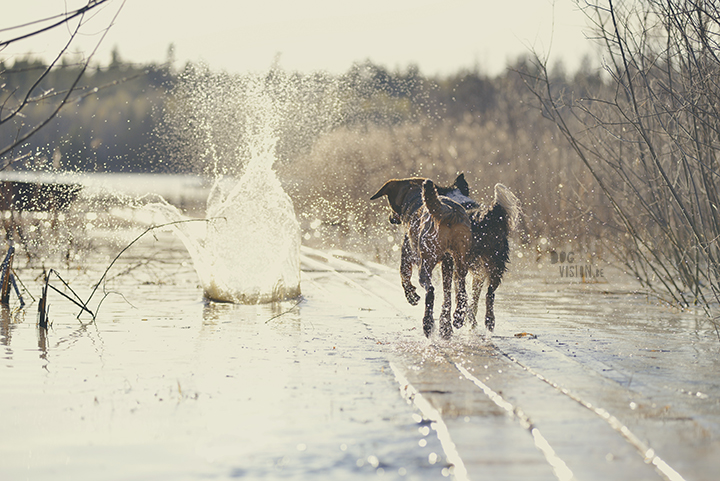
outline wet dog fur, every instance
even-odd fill
[[[469,269],[472,275],[472,296],[467,316],[471,327],[475,328],[477,324],[476,317],[484,281],[488,280],[488,286],[485,298],[486,309],[485,316],[485,326],[491,332],[495,326],[494,304],[495,292],[500,284],[509,262],[509,235],[517,226],[521,218],[521,203],[510,189],[501,184],[496,184],[494,188],[494,199],[489,207],[483,207],[471,200],[463,203],[471,220],[472,238],[468,259]]]
[[[468,321],[473,329],[478,325],[476,319],[480,297],[485,281],[489,281],[485,299],[486,309],[485,316],[485,327],[492,332],[495,326],[494,303],[495,293],[501,282],[509,261],[509,236],[521,220],[521,203],[508,188],[501,184],[496,184],[494,191],[494,201],[485,208],[470,198],[469,186],[461,173],[451,187],[438,187],[438,193],[454,200],[465,208],[471,223],[471,243],[466,258],[468,269],[472,276],[472,295],[467,314]],[[394,213],[389,217],[392,224],[403,224],[403,213],[412,213],[418,210],[417,193],[407,196],[408,190],[416,189],[422,179],[390,180],[372,199],[387,195]],[[419,298],[410,280],[413,264],[418,264],[406,230],[402,251],[401,268],[402,285],[408,300],[413,305],[417,304]],[[443,277],[444,289],[447,273],[454,271],[453,263],[449,257],[443,260]],[[456,316],[454,324],[457,329],[463,326],[464,319]],[[455,272],[456,287],[459,275]],[[410,180],[409,185],[402,183]],[[405,198],[410,201],[405,205]]]
[[[403,242],[400,271],[402,284],[408,302],[415,306],[420,298],[411,282],[413,265],[419,266],[419,282],[426,292],[423,325],[425,336],[430,337],[433,327],[434,288],[432,284],[432,272],[438,263],[442,263],[442,276],[444,299],[439,322],[441,337],[448,338],[452,335],[452,324],[462,326],[467,310],[467,298],[465,280],[468,270],[467,255],[471,245],[471,221],[464,207],[451,198],[457,196],[467,198],[462,192],[463,188],[469,191],[462,173],[451,187],[436,187],[431,180],[422,178],[393,179],[386,182],[380,190],[372,196],[371,201],[386,195],[393,213],[390,217],[390,223],[403,224],[405,231]],[[456,283],[456,307],[453,324],[450,320],[453,273]]]

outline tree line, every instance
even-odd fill
[[[156,65],[136,65],[123,63],[117,55],[113,55],[113,61],[107,65],[87,69],[67,102],[49,123],[6,155],[3,164],[12,163],[12,168],[19,170],[55,170],[109,172],[139,172],[157,170],[152,161],[147,161],[146,154],[152,143],[157,121],[156,115],[166,98],[172,77],[167,70]],[[0,137],[8,141],[17,138],[47,117],[57,101],[57,97],[68,90],[84,65],[66,60],[52,69],[38,83],[37,78],[49,68],[42,60],[25,57],[11,62],[0,62],[0,117],[12,111],[27,97],[31,101],[20,114],[0,125]]]
[[[173,100],[174,87],[187,71],[198,68],[191,63],[178,70],[167,64],[140,65],[123,62],[116,48],[110,64],[88,68],[75,89],[75,93],[54,119],[24,143],[17,146],[1,160],[18,170],[36,169],[103,172],[162,172],[191,170],[187,162],[173,162],[173,148],[158,141],[166,121],[166,113]],[[345,125],[392,125],[429,120],[461,121],[468,116],[491,120],[515,129],[524,129],[538,118],[528,119],[528,92],[518,75],[511,70],[492,78],[478,70],[462,70],[444,77],[425,77],[414,65],[402,70],[392,71],[368,61],[353,65],[345,74],[330,79],[342,83],[344,89],[351,93],[354,104],[339,116],[339,123]],[[53,69],[37,84],[37,76],[49,66],[41,60],[28,57],[0,63],[0,118],[25,98],[37,99],[23,110],[22,115],[0,125],[0,139],[15,139],[46,116],[53,105],[53,99],[68,89],[83,65],[65,60]],[[569,78],[560,72],[558,79],[571,89],[581,90],[598,75],[588,67]],[[521,67],[528,59],[518,59],[514,67]],[[298,76],[318,75],[292,73]]]

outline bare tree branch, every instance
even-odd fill
[[[0,32],[7,31],[14,29],[21,28],[61,17],[61,20],[49,25],[22,35],[4,41],[0,41],[0,50],[13,43],[19,42],[26,39],[46,32],[68,23],[75,18],[83,16],[92,10],[97,8],[111,0],[89,0],[88,4],[74,11],[40,20],[0,30]]]
[[[49,99],[53,96],[45,93],[37,97],[32,96],[34,91],[40,84],[57,65],[79,33],[85,15],[109,1],[110,0],[90,0],[87,5],[60,17],[63,19],[48,26],[38,29],[28,34],[22,35],[6,41],[0,42],[0,50],[10,44],[67,24],[74,19],[78,20],[77,24],[72,32],[68,41],[60,50],[58,54],[37,78],[19,102],[7,116],[0,118],[0,125],[11,120],[20,115],[28,105]],[[0,146],[0,158],[5,156],[30,138],[53,120],[61,110],[68,102],[86,71],[90,63],[110,28],[117,18],[124,5],[124,0],[118,9],[109,25],[104,29],[102,34],[91,53],[85,60],[70,86],[64,93],[58,103],[44,119],[24,133],[18,132],[18,136],[6,146]],[[19,159],[8,159],[0,166],[0,170],[4,170]],[[7,103],[13,92],[3,102],[3,110]],[[59,17],[50,17],[51,21]]]
[[[720,298],[720,172],[718,165],[720,147],[720,7],[708,0],[651,0],[617,3],[611,0],[586,4],[584,9],[604,50],[605,68],[608,76],[594,97],[586,97],[567,103],[548,75],[546,61],[535,55],[536,72],[520,72],[546,116],[554,122],[612,206],[616,222],[624,226],[628,242],[617,241],[624,251],[619,255],[642,283],[681,306],[700,305],[714,320]]]

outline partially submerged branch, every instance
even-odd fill
[[[149,227],[135,238],[118,253],[105,270],[99,280],[95,285],[90,295],[84,305],[88,305],[96,293],[100,285],[104,283],[110,270],[124,253],[137,242],[142,239],[145,235],[158,229],[186,223],[197,222],[209,222],[213,220],[217,220],[219,218],[210,218],[206,219],[189,219],[176,221],[155,225]],[[82,310],[78,315],[78,317],[82,314]],[[93,315],[93,320],[95,319],[95,315]]]
[[[78,320],[83,313],[88,313],[95,322],[100,306],[107,294],[101,299],[94,313],[88,306],[101,285],[103,286],[111,269],[124,253],[147,234],[159,229],[181,224],[193,222],[208,222],[217,218],[210,219],[189,219],[170,222],[151,226],[136,237],[118,253],[107,267],[98,281],[94,286],[91,293],[86,300],[82,299],[61,276],[56,270],[50,269],[44,276],[44,282],[41,297],[38,306],[40,327],[47,328],[49,323],[48,312],[49,308],[48,299],[48,290],[50,289],[74,304],[81,309],[77,316]],[[50,282],[53,275],[61,282],[70,295],[52,285]]]

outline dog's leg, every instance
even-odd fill
[[[498,287],[500,285],[502,276],[492,270],[491,269],[489,276],[489,284],[486,296],[486,309],[485,324],[488,330],[492,331],[495,327],[494,304],[495,291]]]
[[[450,319],[452,304],[452,286],[454,266],[452,256],[445,254],[442,261],[442,271],[443,293],[444,298],[439,323],[440,335],[445,339],[449,339],[452,334],[452,327]]]
[[[480,296],[482,292],[482,288],[484,283],[484,274],[477,270],[473,269],[472,276],[472,297],[468,312],[468,318],[471,328],[475,329],[477,326],[477,319],[476,319],[479,303]]]
[[[404,290],[406,298],[411,305],[417,305],[420,298],[416,291],[415,285],[414,287],[411,282],[412,272],[412,267],[415,262],[415,255],[408,236],[407,233],[404,237],[401,254],[401,264],[400,269],[402,286]]]
[[[419,279],[421,286],[426,290],[425,303],[425,311],[423,319],[423,327],[425,336],[429,338],[434,325],[433,313],[434,301],[434,289],[432,285],[432,271],[434,264],[432,264],[425,259],[423,259],[420,266]]]
[[[465,318],[467,311],[467,302],[468,300],[466,288],[467,266],[462,258],[458,257],[455,262],[455,266],[457,271],[456,280],[456,286],[457,290],[456,295],[456,308],[454,316],[454,326],[458,329],[464,325]]]

